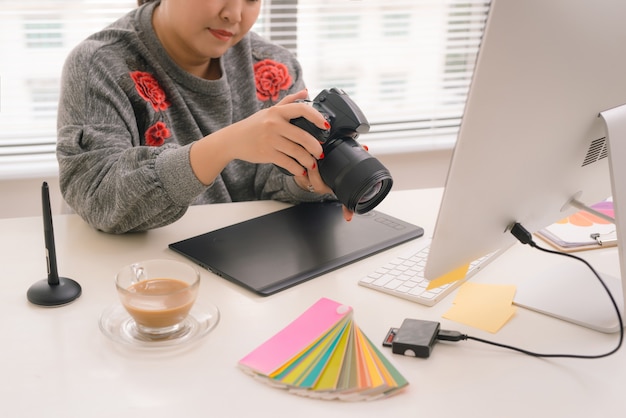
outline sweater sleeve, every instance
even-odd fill
[[[60,186],[65,200],[75,211],[94,227],[107,232],[116,233],[145,230],[169,224],[181,217],[197,195],[206,189],[193,174],[189,161],[189,145],[183,146],[166,144],[160,147],[142,146],[133,108],[115,70],[96,62],[98,54],[93,51],[102,51],[87,41],[71,53],[64,66],[58,116],[57,156],[59,164]]]

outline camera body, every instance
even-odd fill
[[[319,111],[324,116],[331,126],[330,130],[325,130],[321,129],[303,117],[292,119],[291,123],[309,132],[323,144],[335,139],[348,137],[353,139],[357,138],[359,134],[369,132],[370,126],[365,116],[360,109],[345,92],[336,88],[332,88],[329,90],[324,90],[317,95],[315,99],[311,102],[312,107]]]
[[[317,139],[322,145],[325,157],[318,161],[319,170],[323,180],[333,191],[339,200],[349,209],[356,213],[366,213],[375,207],[386,197],[392,186],[393,180],[388,170],[375,158],[364,149],[356,140],[360,134],[369,132],[370,126],[366,118],[360,109],[345,92],[336,88],[332,88],[321,91],[310,104],[323,115],[330,124],[330,130],[322,130],[303,117],[292,119],[291,123],[308,132]]]

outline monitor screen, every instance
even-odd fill
[[[496,250],[505,248],[518,241],[510,234],[510,226],[517,221],[530,231],[534,232],[578,210],[568,202],[574,199],[590,206],[612,195],[606,128],[599,113],[626,103],[626,55],[621,49],[626,43],[626,0],[492,0],[456,145],[452,158],[425,272],[427,278],[432,279]],[[607,298],[602,303],[611,306]],[[612,320],[617,320],[613,310]]]

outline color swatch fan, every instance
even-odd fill
[[[409,384],[406,380],[371,342],[353,321],[352,308],[323,297],[287,326],[239,361],[240,368],[262,381],[276,387],[282,388],[299,395],[323,399],[337,399],[351,401],[375,399],[395,393]]]

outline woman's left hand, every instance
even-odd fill
[[[295,181],[302,189],[307,190],[313,193],[326,194],[332,194],[334,193],[330,187],[323,182],[317,166],[316,164],[315,168],[307,170],[305,174],[300,176],[294,176]],[[351,221],[354,213],[344,205],[342,205],[343,212],[343,216],[346,221]]]

